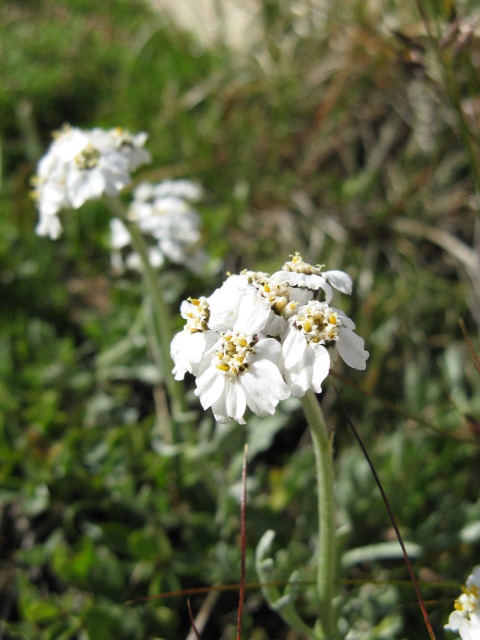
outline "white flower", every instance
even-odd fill
[[[134,171],[140,166],[151,162],[151,154],[143,148],[148,136],[144,131],[137,134],[131,134],[128,130],[121,127],[117,127],[107,132],[111,139],[115,148],[127,157],[130,171]],[[100,129],[95,129],[91,132],[98,132],[101,134],[105,133]]]
[[[110,242],[112,249],[121,249],[130,244],[131,242],[131,237],[129,232],[124,223],[120,219],[114,218],[110,220],[110,227],[111,237]]]
[[[235,418],[240,424],[245,424],[244,415],[247,406],[260,417],[273,414],[278,403],[290,395],[290,390],[284,381],[280,370],[281,346],[277,340],[266,337],[260,333],[268,320],[271,309],[269,303],[256,294],[247,294],[242,298],[236,322],[231,330],[224,332],[210,350],[205,353],[199,367],[195,393],[199,396],[204,409],[211,407],[217,421],[223,423]]]
[[[36,230],[39,235],[48,235],[53,238],[60,234],[61,226],[59,221],[53,219],[62,208],[78,208],[89,200],[96,199],[105,194],[109,196],[117,196],[124,187],[130,184],[131,180],[130,172],[141,164],[150,160],[150,154],[141,148],[146,139],[146,134],[141,133],[134,136],[119,128],[106,131],[101,129],[83,130],[75,127],[65,126],[62,130],[54,135],[54,139],[47,153],[40,161],[37,168],[37,175],[34,179],[34,195],[39,210],[40,220]]]
[[[52,239],[57,239],[63,230],[57,215],[60,210],[70,206],[66,191],[66,171],[60,152],[66,136],[66,129],[59,133],[48,151],[40,160],[37,167],[37,175],[31,180],[34,188],[32,194],[36,202],[39,212],[39,222],[36,228],[36,233],[41,236],[48,236]]]
[[[313,294],[309,289],[295,288],[284,282],[280,284],[272,282],[271,278],[258,279],[253,285],[258,291],[261,296],[268,300],[271,306],[271,312],[266,326],[264,330],[265,335],[283,337],[287,329],[287,320],[295,312],[298,307],[304,305],[312,299]]]
[[[302,397],[308,389],[313,389],[316,393],[320,393],[323,380],[327,377],[332,363],[336,358],[337,352],[349,366],[361,370],[365,369],[369,353],[364,350],[364,340],[353,332],[355,325],[341,310],[330,307],[327,302],[311,301],[305,306],[298,308],[297,313],[289,319],[289,327],[283,342],[282,352],[284,357],[285,377],[294,397]]]
[[[62,231],[62,227],[59,219],[57,215],[51,214],[42,214],[40,211],[39,221],[35,229],[37,235],[42,236],[48,236],[50,239],[55,240],[61,235]]]
[[[186,372],[195,373],[196,366],[200,361],[205,351],[210,348],[218,339],[218,335],[208,329],[208,322],[210,315],[209,304],[206,298],[202,297],[198,299],[189,299],[181,304],[181,315],[187,321],[183,330],[175,335],[171,343],[171,356],[175,365],[173,371],[176,380],[180,380],[184,378]]]
[[[306,265],[296,253],[288,271],[282,271],[270,277],[268,273],[244,270],[238,275],[232,275],[208,298],[182,305],[182,314],[187,320],[187,327],[172,340],[172,356],[175,362],[174,372],[177,378],[183,378],[187,370],[196,376],[196,393],[205,409],[211,407],[217,422],[227,422],[232,418],[244,424],[244,414],[247,407],[259,416],[272,415],[279,401],[291,395],[302,397],[309,389],[321,393],[321,386],[338,354],[348,365],[361,370],[365,369],[369,353],[364,350],[364,340],[354,333],[355,325],[341,310],[330,306],[331,288],[327,281],[343,292],[351,292],[351,279],[344,272],[332,271],[320,275],[322,267]],[[316,300],[314,290],[320,288],[326,292],[327,302]]]
[[[197,202],[203,197],[203,191],[201,186],[189,180],[181,179],[176,180],[165,180],[154,186],[153,194],[156,198],[173,197],[186,200],[192,202]]]
[[[349,275],[344,272],[335,270],[331,271],[322,272],[323,265],[312,265],[304,262],[300,254],[296,252],[291,261],[285,263],[281,271],[274,273],[271,277],[272,284],[279,284],[286,283],[292,286],[307,288],[316,291],[321,288],[325,293],[325,297],[327,304],[331,301],[333,294],[332,289],[330,285],[344,293],[351,294],[352,288],[352,281]]]
[[[271,311],[266,324],[262,331],[264,335],[271,337],[283,337],[287,327],[287,318],[296,311],[294,310],[299,306],[307,303],[313,296],[312,292],[306,289],[294,288],[285,283],[279,284],[273,284],[268,273],[243,270],[240,275],[231,275],[224,283],[221,288],[216,290],[210,299],[211,314],[210,327],[218,331],[222,331],[231,328],[236,321],[241,301],[245,294],[255,294],[265,299],[270,303]]]
[[[237,321],[241,303],[243,298],[247,294],[255,296],[257,292],[245,274],[238,275],[234,274],[229,276],[220,288],[216,289],[209,299],[210,309],[210,314],[209,327],[216,331],[225,331],[231,329]]]
[[[157,269],[163,265],[165,261],[163,254],[159,250],[157,246],[150,246],[147,250],[149,264],[154,268]],[[129,269],[138,271],[142,272],[144,268],[143,262],[138,253],[134,252],[127,256],[125,262],[125,266]]]
[[[466,585],[463,589],[463,593],[455,600],[454,611],[450,614],[448,623],[445,627],[445,629],[458,632],[462,640],[480,640],[480,565],[477,565],[467,579]]]
[[[201,273],[207,260],[206,254],[197,248],[201,238],[201,219],[197,211],[193,209],[189,201],[195,199],[201,195],[201,188],[189,181],[185,180],[174,181],[168,180],[155,185],[144,183],[140,184],[133,192],[133,199],[128,211],[128,218],[137,225],[142,233],[153,240],[155,244],[151,249],[150,253],[152,266],[160,266],[167,259],[173,262],[184,266],[197,273]],[[126,265],[135,269],[139,268],[140,261],[137,255],[127,257]]]
[[[64,144],[63,151],[63,160],[65,164],[67,196],[72,208],[76,209],[82,206],[86,201],[97,199],[104,194],[113,197],[118,195],[124,187],[131,183],[129,157],[116,148],[112,138],[108,133],[98,129],[90,131],[82,131],[78,129],[72,129],[68,146]]]

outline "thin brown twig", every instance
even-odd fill
[[[223,591],[227,592],[232,591],[238,591],[241,586],[240,582],[231,584],[215,585],[165,592],[164,593],[140,597],[126,601],[125,604],[130,605],[135,605],[154,600],[158,600],[170,598],[204,594],[213,591]],[[260,589],[265,586],[283,586],[289,582],[287,581],[273,581],[265,583],[258,582],[245,584],[245,588],[254,589]],[[304,583],[296,580],[295,585],[304,584],[308,585],[315,583],[311,581],[305,581]]]
[[[127,601],[124,604],[131,605],[138,604],[154,600],[202,594],[213,592],[232,591],[238,591],[240,588],[240,583],[232,583],[234,584],[213,585],[163,593],[151,596],[147,596]],[[339,579],[338,583],[343,585],[384,584],[400,586],[411,586],[411,581],[399,580],[380,580],[358,579]],[[461,588],[461,583],[455,582],[438,582],[433,583],[424,581],[416,581],[421,586],[427,588],[451,588],[457,591]],[[245,583],[245,589],[260,589],[263,587],[281,587],[289,584],[289,581],[283,580],[278,581]],[[317,583],[315,580],[305,580],[301,581],[295,581],[295,586],[311,586]]]
[[[203,632],[206,625],[214,607],[220,595],[221,591],[210,591],[205,599],[202,604],[196,616],[195,621],[196,629],[200,635]],[[195,640],[195,630],[192,628],[186,639],[187,640]]]
[[[480,374],[480,361],[477,355],[474,350],[470,337],[468,333],[463,319],[461,317],[458,322],[462,332],[464,338],[470,353],[471,358],[479,374]]]
[[[241,640],[243,607],[245,594],[245,570],[246,548],[246,515],[245,511],[246,507],[246,476],[247,462],[248,444],[245,444],[244,451],[242,475],[241,515],[241,575],[238,612],[237,636],[237,640]]]
[[[201,637],[199,632],[195,624],[195,623],[192,612],[190,602],[188,598],[187,602],[190,619],[192,627],[192,628],[197,639],[197,640],[201,640]]]
[[[365,446],[359,434],[344,405],[336,386],[333,381],[331,383],[336,393],[342,411],[369,465],[386,507],[398,540],[401,547],[408,570],[415,589],[420,606],[431,640],[436,640],[420,591],[419,587],[417,582],[399,529],[392,511],[388,500],[376,471]]]

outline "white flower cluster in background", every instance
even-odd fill
[[[247,406],[258,416],[273,414],[278,403],[291,395],[301,398],[310,388],[316,393],[321,392],[321,386],[338,354],[350,367],[364,370],[369,354],[364,348],[364,340],[354,333],[355,325],[340,309],[331,306],[333,287],[346,294],[351,294],[352,282],[349,275],[341,271],[323,271],[323,267],[310,265],[297,253],[282,269],[272,275],[262,272],[243,271],[240,275],[230,275],[223,285],[208,298],[190,299],[181,304],[181,315],[186,321],[185,328],[172,339],[171,348],[175,378],[181,381],[187,371],[196,377],[196,393],[205,409],[211,407],[217,421],[223,423],[233,419],[243,424]]]
[[[198,201],[202,195],[202,189],[196,184],[187,180],[166,180],[157,184],[141,183],[133,192],[133,199],[127,214],[130,221],[136,224],[144,236],[150,238],[149,255],[150,264],[156,268],[162,266],[166,258],[172,262],[185,266],[195,273],[202,273],[207,257],[198,247],[201,237],[201,219],[199,213],[193,208],[192,203]],[[130,234],[124,223],[118,219],[112,219],[110,224],[111,230],[112,264],[116,270],[121,270],[125,266],[132,269],[141,270],[142,266],[139,256],[132,252],[122,259],[122,251],[131,244]]]
[[[466,586],[462,588],[463,593],[455,600],[454,611],[450,614],[448,623],[444,628],[448,630],[458,632],[462,640],[480,640],[480,565],[477,565],[467,579]]]
[[[58,216],[59,210],[72,208],[77,209],[89,200],[97,199],[104,195],[115,197],[127,186],[131,183],[131,173],[141,165],[151,161],[151,156],[143,147],[147,138],[146,132],[133,135],[120,127],[108,130],[97,128],[85,130],[67,125],[54,135],[54,139],[48,151],[39,162],[34,180],[34,195],[39,211],[39,220],[36,230],[37,234],[55,239],[61,235],[62,227]]]
[[[151,161],[151,156],[143,147],[148,136],[144,132],[133,135],[120,127],[108,130],[97,128],[85,130],[66,125],[53,135],[54,139],[49,149],[38,164],[33,193],[39,212],[39,221],[36,228],[37,235],[58,239],[62,232],[62,227],[58,214],[63,209],[79,209],[85,202],[105,196],[115,197],[132,182],[131,173],[141,165]],[[150,264],[155,268],[162,266],[165,259],[184,266],[201,275],[208,257],[198,246],[201,239],[201,217],[191,204],[202,198],[202,188],[188,180],[166,180],[157,184],[141,183],[133,192],[133,198],[127,213],[128,220],[136,225],[147,240]],[[118,218],[113,218],[110,224],[112,256],[112,264],[115,270],[121,271],[125,268],[142,270],[141,258],[130,247],[132,239],[126,225]]]

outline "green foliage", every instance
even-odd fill
[[[250,418],[246,426],[216,425],[189,395],[197,426],[196,442],[170,446],[162,436],[162,377],[152,363],[138,278],[113,275],[108,256],[108,213],[97,202],[64,214],[65,234],[57,243],[35,236],[36,212],[28,197],[29,181],[52,130],[67,121],[81,126],[120,125],[149,132],[154,164],[141,175],[151,180],[182,176],[198,179],[207,191],[201,206],[207,249],[233,272],[245,267],[272,270],[297,249],[309,260],[349,271],[356,281],[353,299],[341,301],[372,352],[365,375],[347,373],[360,390],[340,383],[342,396],[370,451],[405,539],[419,551],[414,560],[439,636],[458,590],[435,584],[463,581],[479,558],[480,526],[478,419],[480,412],[480,381],[457,322],[463,316],[478,354],[479,275],[467,262],[478,214],[475,196],[475,159],[468,154],[468,135],[478,141],[472,98],[478,97],[478,35],[475,31],[462,49],[456,40],[445,46],[439,59],[413,6],[400,10],[397,3],[331,2],[320,24],[316,13],[303,24],[288,3],[263,1],[262,36],[253,49],[236,55],[219,47],[205,48],[139,2],[78,0],[4,1],[0,6],[2,30],[0,248],[0,598],[1,635],[9,640],[185,638],[190,628],[186,598],[136,600],[170,591],[239,581],[240,480],[243,443],[249,441],[247,581],[255,582],[254,550],[265,532],[273,529],[271,576],[287,581],[296,570],[301,580],[313,579],[312,554],[317,534],[314,463],[299,403],[289,400],[269,419]],[[323,405],[335,434],[339,546],[351,555],[340,572],[340,583],[341,631],[360,639],[427,637],[412,588],[401,583],[409,577],[396,552],[385,558],[394,534],[369,470],[326,383]],[[247,592],[246,636],[255,640],[295,638],[253,590]],[[187,295],[207,294],[220,283],[220,276],[201,280],[170,266],[160,277],[174,311]],[[236,592],[222,594],[211,613],[204,637],[235,638]],[[289,596],[306,622],[315,623],[314,587],[298,584]],[[426,18],[446,32],[449,2],[437,17],[431,2]],[[467,2],[455,7],[465,29],[473,19]],[[192,607],[197,612],[203,600],[193,596]]]

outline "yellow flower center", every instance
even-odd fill
[[[313,301],[307,304],[304,312],[296,317],[294,325],[298,330],[304,333],[308,342],[317,343],[321,343],[330,346],[336,341],[341,324],[341,320],[337,317],[337,312],[330,308],[327,304],[316,301]]]
[[[462,595],[455,600],[454,609],[462,613],[465,618],[469,620],[472,613],[473,613],[477,610],[479,602],[479,587],[474,583],[467,586],[462,586]]]
[[[254,348],[257,341],[255,336],[237,332],[229,331],[222,334],[222,341],[214,357],[215,366],[225,375],[231,377],[237,377],[242,373],[247,370],[251,357],[255,352]]]
[[[82,170],[86,170],[91,169],[98,165],[100,154],[99,150],[90,143],[88,143],[84,150],[79,153],[75,158],[75,162],[78,168]]]
[[[241,271],[241,275],[246,276],[249,284],[255,284],[263,282],[267,280],[269,276],[269,274],[265,272],[260,272],[252,271],[245,269]],[[231,274],[226,274],[229,275]]]
[[[298,305],[298,302],[292,301],[290,299],[290,289],[286,283],[278,284],[273,284],[266,281],[254,283],[261,296],[267,299],[270,303],[272,309],[277,315],[286,316],[293,312]]]
[[[281,271],[295,272],[307,275],[319,275],[324,265],[312,265],[303,261],[302,256],[297,252],[296,252],[291,261],[284,264]]]
[[[131,148],[133,145],[133,138],[131,134],[128,130],[121,127],[122,126],[118,126],[114,129],[115,141],[115,145],[117,149],[127,148]]]
[[[192,306],[188,312],[182,312],[182,315],[187,321],[185,329],[191,333],[203,332],[208,329],[208,323],[210,315],[209,306],[206,298],[202,297],[198,299],[188,298],[188,302],[190,302]]]

